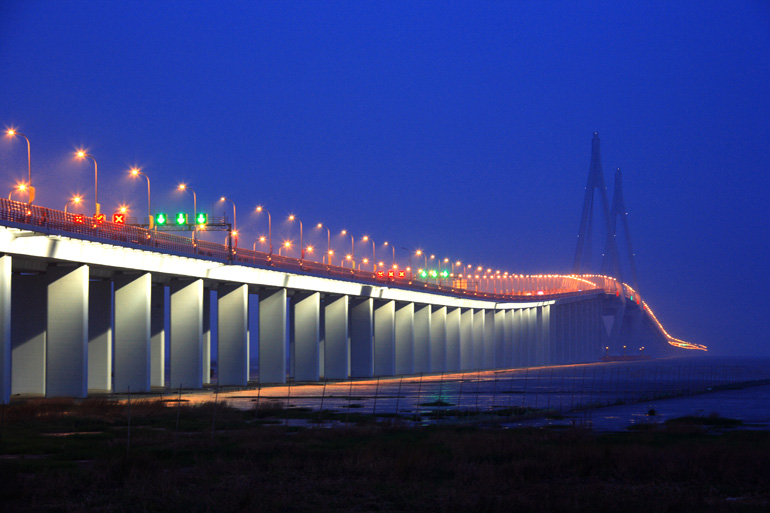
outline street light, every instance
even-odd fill
[[[332,254],[330,240],[330,230],[328,226],[324,227],[323,223],[318,223],[317,226],[318,229],[325,228],[327,229],[327,254],[331,255]]]
[[[68,206],[71,204],[75,204],[76,205],[81,203],[82,201],[82,197],[78,195],[74,195],[65,205],[64,207],[64,211],[66,214],[68,210]]]
[[[33,202],[35,194],[35,189],[31,185],[31,161],[30,142],[26,135],[19,132],[12,128],[11,128],[6,131],[7,136],[11,137],[20,136],[26,140],[28,153],[28,180],[27,184],[29,191],[29,201],[30,205]]]
[[[354,238],[352,234],[351,235],[351,259],[355,260],[354,259],[355,257],[354,246]],[[347,234],[347,232],[344,228],[341,233],[343,236]]]
[[[22,193],[27,191],[27,185],[23,183],[19,183],[16,187],[9,192],[8,199],[11,200],[13,192],[17,192]]]
[[[255,210],[257,213],[261,213],[263,211],[267,213],[268,217],[268,229],[269,229],[268,233],[269,255],[272,255],[273,250],[272,241],[271,215],[269,211],[261,206],[257,206]]]
[[[373,269],[375,273],[376,271],[376,261],[375,246],[375,242],[371,239],[372,245],[372,255]],[[365,242],[370,240],[368,236],[366,235],[361,239]]]
[[[385,246],[390,246],[392,249],[392,254],[393,252],[392,259],[392,265],[395,269],[395,247],[394,245],[390,245],[389,242],[386,241],[382,244]]]
[[[289,215],[289,220],[292,221],[296,220],[299,222],[300,230],[300,260],[304,260],[305,249],[303,243],[303,225],[301,221],[293,214]]]
[[[182,191],[186,191],[188,190],[192,192],[193,196],[194,203],[194,207],[193,216],[197,216],[197,196],[195,191],[190,187],[186,184],[182,183],[178,185],[178,189]],[[197,222],[193,222],[193,228],[192,235],[193,243],[195,243],[196,237],[197,226]],[[148,191],[149,189],[149,178],[148,180]]]
[[[86,158],[90,158],[94,163],[95,177],[95,201],[96,215],[100,214],[100,205],[98,201],[98,168],[97,163],[94,157],[83,150],[78,150],[76,153],[77,158],[82,160]]]
[[[327,255],[324,256],[322,260],[322,263],[325,263],[325,259],[327,258],[328,255],[328,265],[332,265],[332,260],[331,260],[334,254],[334,251],[330,249],[327,254]]]
[[[286,240],[280,248],[279,246],[279,256],[283,256],[281,254],[281,250],[284,248],[288,249],[287,250],[291,248],[291,241],[287,240]]]
[[[232,234],[234,241],[234,247],[237,247],[237,239],[238,241],[237,232],[237,225],[236,206],[232,200],[224,196],[220,197],[220,201],[225,202],[229,201],[233,207],[233,225]]]
[[[425,260],[425,269],[427,270],[428,265],[427,264],[427,256],[422,250],[418,249],[417,251],[416,249],[415,255],[419,257],[420,256],[424,256]]]
[[[149,227],[151,230],[154,226],[153,217],[151,213],[151,204],[150,185],[150,181],[149,177],[138,168],[135,167],[130,169],[130,173],[132,177],[143,176],[146,178],[147,182],[148,211],[148,221]],[[192,215],[196,215],[195,211]]]

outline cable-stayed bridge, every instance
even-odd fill
[[[257,349],[260,383],[452,372],[591,362],[607,354],[659,355],[682,349],[707,349],[669,336],[639,294],[618,172],[612,208],[608,202],[601,169],[598,135],[595,136],[573,275],[516,275],[481,269],[431,276],[420,270],[395,266],[368,271],[234,247],[230,236],[227,245],[71,213],[0,198],[0,401],[7,403],[14,394],[85,397],[90,391],[147,392],[153,387],[200,388],[209,383],[213,346],[216,351],[218,385],[246,386],[249,380],[250,346]],[[594,192],[599,190],[607,236],[601,273],[592,274],[584,267],[590,258]],[[631,261],[631,285],[624,283],[615,237],[620,216]],[[249,326],[250,304],[258,313],[258,326]]]

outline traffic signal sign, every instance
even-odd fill
[[[158,213],[155,219],[155,223],[160,226],[166,225],[168,220],[168,216],[164,213]]]
[[[114,213],[112,217],[112,222],[116,224],[125,224],[126,222],[126,217],[125,213]]]
[[[187,224],[187,214],[182,212],[176,214],[175,221],[177,225],[183,225]]]
[[[195,223],[198,225],[203,225],[207,224],[208,220],[208,217],[206,213],[197,213],[195,219]]]

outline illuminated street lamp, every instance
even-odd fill
[[[19,183],[16,187],[9,192],[8,199],[11,200],[12,196],[13,193],[16,192],[21,193],[28,192],[27,189],[27,185],[23,183]]]
[[[66,204],[65,202],[64,211],[66,214],[68,211],[68,207],[70,204],[77,205],[81,203],[82,201],[82,197],[78,195],[74,195]]]
[[[151,230],[154,226],[154,222],[152,214],[151,205],[150,185],[150,181],[149,177],[138,168],[135,167],[130,169],[130,174],[132,177],[143,176],[146,178],[147,182],[148,211],[148,221],[149,227]],[[196,215],[195,211],[192,215]]]
[[[372,255],[373,269],[376,273],[376,261],[375,246],[375,242],[371,239],[372,244]],[[366,234],[362,239],[365,242],[369,241],[370,239]]]
[[[334,254],[334,251],[330,249],[327,254],[327,255],[324,256],[322,260],[322,263],[326,263],[327,257],[328,255],[328,265],[331,265],[332,260],[331,260]]]
[[[353,261],[355,257],[354,244],[354,238],[352,234],[351,235],[351,258]],[[343,236],[348,234],[347,233],[347,232],[344,228],[341,233]]]
[[[100,214],[100,205],[98,201],[98,168],[97,163],[94,157],[83,150],[78,150],[76,153],[77,158],[82,160],[86,158],[90,158],[94,164],[95,178],[95,201],[96,215]]]
[[[343,267],[344,267],[344,261],[350,261],[351,263],[352,269],[355,269],[355,262],[350,254],[349,254],[345,256],[345,260],[341,260],[341,262],[340,266]]]
[[[292,221],[297,220],[299,224],[300,228],[300,260],[304,260],[305,249],[303,245],[303,225],[300,219],[293,214],[289,215],[289,220]]]
[[[327,230],[327,254],[331,255],[332,253],[330,241],[330,230],[328,226],[324,227],[323,223],[318,223],[317,226],[318,229],[326,228]]]
[[[395,268],[396,263],[395,258],[395,246],[390,244],[388,244],[390,243],[386,241],[382,244],[385,246],[390,246],[392,249],[392,266]]]
[[[232,235],[234,240],[232,245],[237,248],[237,243],[238,239],[237,234],[237,225],[236,206],[232,200],[224,196],[220,197],[220,201],[225,202],[229,201],[232,205],[233,209],[233,222]]]
[[[182,183],[178,185],[178,190],[185,191],[189,190],[193,194],[194,206],[193,212],[193,216],[197,216],[197,196],[195,191],[190,187],[186,184]],[[192,223],[194,224],[192,234],[193,244],[196,239],[197,223]],[[149,180],[148,182],[148,188],[149,186]]]
[[[261,243],[265,243],[266,241],[266,237],[264,236],[260,236],[258,241]],[[256,246],[257,242],[256,240],[253,244],[253,251],[256,251]]]
[[[27,184],[29,196],[29,200],[28,203],[32,203],[34,199],[35,195],[35,189],[31,185],[31,161],[30,142],[26,135],[19,132],[12,128],[11,128],[6,131],[7,136],[11,137],[20,136],[26,140],[28,153],[28,180]]]
[[[428,265],[427,262],[427,256],[422,250],[418,249],[417,251],[416,249],[415,255],[419,257],[420,256],[424,256],[425,260],[425,269],[427,270]]]
[[[292,244],[291,241],[287,240],[286,240],[280,248],[279,246],[279,256],[283,256],[281,254],[281,250],[285,248],[287,249],[287,250],[291,248]]]
[[[271,215],[269,211],[261,206],[257,206],[255,210],[257,213],[261,213],[263,211],[267,213],[268,217],[268,233],[269,255],[272,255],[273,250],[272,241]]]

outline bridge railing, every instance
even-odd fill
[[[492,290],[476,285],[473,289],[451,286],[451,279],[447,283],[420,281],[408,272],[405,278],[382,278],[372,271],[358,270],[242,248],[234,248],[227,245],[199,239],[195,240],[172,233],[152,230],[138,226],[113,223],[105,218],[101,219],[0,198],[0,220],[20,225],[34,231],[53,232],[76,235],[92,240],[121,243],[141,247],[148,250],[210,258],[245,264],[382,285],[389,284],[406,288],[472,298],[499,300],[546,298],[551,299],[568,295],[577,295],[587,291],[614,290],[615,286],[610,287],[603,281],[558,275],[522,276],[509,276],[507,284],[495,277]]]

